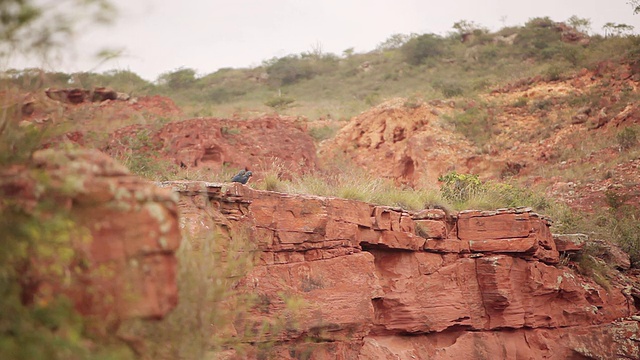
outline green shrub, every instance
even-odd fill
[[[400,50],[402,51],[406,62],[412,65],[419,65],[424,63],[429,59],[435,58],[441,56],[445,53],[445,40],[434,34],[424,34],[411,39],[401,46]]]
[[[251,270],[258,253],[254,242],[251,241],[248,228],[228,231],[217,231],[208,236],[197,236],[184,238],[177,253],[179,261],[178,283],[180,300],[174,310],[159,322],[148,322],[137,320],[124,324],[126,332],[145,339],[147,343],[145,355],[155,359],[194,359],[211,358],[229,348],[235,349],[238,355],[244,354],[248,347],[247,341],[252,338],[251,329],[263,325],[253,323],[248,315],[253,307],[260,306],[259,297],[255,294],[245,293],[237,288],[238,281]],[[275,327],[265,323],[267,330],[277,331]],[[186,224],[189,228],[193,224]]]
[[[527,106],[528,102],[528,99],[524,97],[520,97],[511,105],[514,107],[523,107]]]
[[[579,273],[592,279],[599,285],[603,287],[604,289],[609,290],[611,285],[608,276],[609,268],[605,262],[599,258],[602,255],[598,245],[594,243],[587,243],[580,253],[578,254],[576,259],[577,269]]]
[[[636,129],[632,127],[627,127],[617,133],[616,138],[618,142],[619,148],[622,150],[628,150],[634,147],[638,144],[638,138]]]
[[[444,118],[455,125],[455,130],[459,132],[480,147],[487,143],[491,138],[493,134],[493,125],[495,112],[490,111],[488,107],[483,105],[479,105],[470,107],[464,111],[456,111],[452,117],[445,116]]]
[[[388,183],[384,187],[372,196],[371,201],[376,204],[397,207],[407,210],[421,210],[427,208],[432,208],[436,207],[449,209],[451,206],[447,200],[443,198],[440,192],[427,189],[403,189]]]
[[[339,125],[326,125],[319,127],[314,127],[309,129],[309,135],[319,142],[328,139],[333,138],[339,129]]]
[[[551,66],[547,69],[546,76],[547,81],[556,81],[561,80],[563,69],[557,66]]]
[[[189,68],[182,68],[171,72],[167,72],[160,75],[158,79],[159,83],[167,87],[172,90],[179,90],[188,88],[193,86],[196,82],[196,70]]]
[[[609,228],[613,237],[615,242],[627,253],[629,254],[632,265],[635,268],[640,268],[640,217],[638,217],[636,213],[630,211],[623,215],[618,215],[612,222]]]
[[[50,132],[48,128],[41,128],[31,125],[21,128],[18,127],[14,119],[5,118],[3,123],[2,115],[0,115],[0,165],[5,165],[23,163],[29,159],[33,151],[41,147],[48,137]]]
[[[478,176],[474,174],[459,174],[455,171],[439,177],[438,180],[443,183],[440,188],[443,198],[454,203],[462,203],[468,201],[473,196],[483,191],[483,185]]]
[[[611,189],[607,189],[604,193],[606,203],[612,210],[616,211],[622,208],[627,201],[627,197],[620,193]]]
[[[586,57],[584,48],[579,46],[575,45],[564,44],[563,48],[562,48],[560,53],[561,57],[575,67],[579,66],[585,61]]]
[[[318,53],[320,54],[289,55],[281,58],[274,58],[263,63],[269,76],[269,83],[274,86],[281,86],[292,85],[302,80],[308,80],[320,75],[332,72],[337,69],[337,65],[339,60],[335,55]]]
[[[463,84],[455,80],[444,80],[442,81],[438,81],[433,84],[433,88],[440,90],[445,98],[449,98],[458,96],[462,96],[464,93],[464,89]]]
[[[287,97],[275,97],[265,102],[265,105],[272,108],[277,111],[280,111],[285,110],[292,107],[295,101],[295,99]]]
[[[169,179],[171,173],[175,172],[176,165],[164,161],[158,158],[158,151],[161,145],[153,138],[151,129],[141,129],[136,133],[135,137],[131,137],[122,139],[122,143],[126,146],[125,150],[115,155],[115,158],[125,166],[133,173],[141,176],[145,178],[157,181],[164,181]]]
[[[535,192],[530,189],[520,187],[506,183],[490,182],[484,184],[485,192],[489,193],[490,195],[499,199],[500,207],[514,208],[519,207],[530,207],[535,210],[541,212],[545,212],[553,206],[552,202],[542,194]]]
[[[442,176],[438,179],[442,184],[440,189],[442,198],[446,201],[453,203],[456,209],[471,209],[488,210],[500,208],[506,208],[529,207],[536,211],[544,213],[555,210],[559,210],[558,205],[545,197],[531,190],[507,183],[491,182],[482,182],[476,174],[460,174],[456,172],[452,172]]]
[[[534,18],[528,21],[522,29],[518,32],[518,36],[514,42],[515,47],[519,50],[524,57],[529,58],[534,58],[540,60],[547,60],[552,58],[556,55],[561,53],[561,49],[558,44],[561,44],[561,34],[554,29],[554,22],[548,17],[542,18]]]
[[[232,90],[218,87],[214,87],[205,91],[202,100],[216,104],[221,104],[229,102],[246,94],[246,91],[240,90]]]

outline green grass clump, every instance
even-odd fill
[[[171,178],[170,174],[176,171],[177,165],[162,161],[159,157],[159,152],[161,145],[153,138],[151,129],[142,128],[136,133],[135,137],[125,138],[121,140],[123,146],[123,150],[116,153],[114,157],[125,166],[133,173],[145,178],[156,181],[165,181]]]
[[[612,223],[611,235],[612,235],[615,241],[624,251],[630,255],[630,258],[633,268],[640,268],[640,218],[638,214],[628,213],[627,215],[615,219]]]
[[[462,111],[459,110],[455,112],[453,116],[444,116],[445,120],[454,125],[454,129],[462,134],[477,145],[481,147],[490,141],[493,135],[494,130],[495,116],[496,111],[491,109],[491,107],[487,104],[479,104]]]
[[[588,243],[577,256],[576,261],[577,269],[579,273],[592,279],[599,285],[603,287],[604,289],[609,290],[611,286],[608,276],[608,274],[611,269],[601,258],[602,254],[597,244],[592,243]]]
[[[295,99],[287,97],[278,97],[270,99],[269,100],[265,102],[265,105],[277,111],[281,111],[285,110],[294,106],[295,100]]]
[[[626,127],[616,134],[616,138],[619,145],[620,151],[624,150],[625,151],[630,149],[634,147],[638,144],[638,137],[637,133],[638,133],[637,129],[633,127]]]
[[[313,127],[308,130],[309,134],[315,141],[319,142],[324,140],[333,138],[340,128],[341,126],[338,124],[329,124],[331,125],[326,125],[319,127]]]
[[[403,208],[406,210],[413,210],[415,211],[438,206],[445,208],[451,208],[450,203],[443,197],[439,191],[430,189],[403,189],[389,184],[384,190],[376,194],[372,198],[372,202],[377,204]]]

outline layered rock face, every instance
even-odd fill
[[[180,211],[192,237],[205,239],[216,226],[228,235],[242,229],[259,251],[255,267],[235,285],[259,297],[260,305],[244,318],[266,321],[281,319],[284,328],[269,336],[277,341],[271,355],[284,359],[526,359],[638,358],[640,354],[636,340],[640,334],[637,322],[620,320],[638,312],[629,291],[615,284],[606,289],[565,266],[560,266],[560,253],[550,232],[548,220],[526,209],[504,209],[492,212],[468,211],[452,215],[438,209],[410,213],[399,209],[340,199],[257,191],[241,185],[188,182],[163,183],[181,194]],[[302,308],[293,314],[286,306],[285,297],[302,299]],[[257,336],[245,340],[257,344],[265,339]],[[261,357],[258,346],[248,357]],[[238,333],[243,322],[236,322]]]
[[[95,318],[102,324],[114,325],[125,319],[136,318],[161,318],[175,306],[178,300],[176,251],[181,240],[175,194],[130,174],[127,169],[97,150],[76,150],[62,151],[49,149],[34,152],[32,168],[17,167],[0,172],[0,192],[6,201],[2,203],[2,211],[6,204],[15,203],[25,212],[45,222],[60,214],[66,214],[63,218],[64,232],[54,232],[61,222],[51,223],[37,239],[36,248],[27,250],[32,254],[30,263],[25,265],[21,275],[24,288],[24,302],[46,304],[59,294],[67,295],[81,314]]]

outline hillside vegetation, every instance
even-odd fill
[[[534,18],[522,26],[508,27],[493,33],[472,22],[462,21],[454,25],[455,31],[444,37],[433,34],[397,34],[381,42],[376,50],[366,53],[355,53],[349,48],[339,55],[325,52],[318,48],[299,54],[264,60],[262,66],[242,69],[224,68],[210,74],[198,74],[194,69],[182,68],[167,72],[151,83],[128,71],[111,71],[100,74],[92,73],[42,73],[37,70],[15,70],[7,72],[12,83],[31,91],[47,87],[84,87],[107,86],[136,96],[157,94],[169,96],[191,116],[249,116],[274,110],[311,119],[326,118],[345,120],[386,99],[396,97],[427,100],[449,98],[472,98],[499,85],[538,75],[553,80],[572,72],[591,67],[604,60],[624,59],[638,66],[640,46],[638,37],[625,34],[633,27],[622,24],[611,24],[607,36],[597,35],[589,37],[579,31],[588,27],[589,20],[572,17],[568,24],[556,23],[548,18]]]

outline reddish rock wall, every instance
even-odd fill
[[[182,167],[189,168],[207,168],[217,171],[224,167],[258,169],[271,169],[275,160],[281,167],[282,177],[289,177],[293,174],[303,174],[317,169],[316,149],[312,138],[304,130],[300,124],[290,119],[274,116],[266,116],[250,120],[243,120],[208,118],[198,118],[168,123],[157,131],[146,125],[150,134],[150,144],[156,147],[159,156]],[[131,143],[145,126],[141,125],[132,125],[118,130],[111,135],[105,151],[113,156],[130,151]],[[257,171],[255,176],[260,176]]]
[[[337,133],[335,137],[322,143],[318,149],[322,159],[332,159],[337,155],[347,158],[360,167],[377,176],[395,180],[404,183],[416,185],[420,182],[435,184],[440,175],[453,170],[460,172],[468,172],[470,166],[466,165],[475,155],[475,145],[443,124],[440,118],[443,114],[454,114],[454,102],[448,103],[437,101],[426,104],[416,103],[409,100],[397,98],[390,100],[356,116]]]
[[[36,252],[32,260],[21,275],[25,286],[24,301],[45,304],[59,293],[67,295],[81,314],[95,317],[102,323],[114,324],[124,319],[135,318],[161,318],[176,305],[178,291],[176,282],[177,262],[175,254],[181,240],[175,194],[130,174],[126,169],[101,152],[94,150],[77,150],[61,151],[50,149],[34,152],[32,168],[18,167],[0,172],[0,193],[9,202],[0,204],[0,210],[10,202],[16,202],[27,213],[32,213],[45,221],[54,214],[68,213],[68,221],[73,221],[69,234],[63,233],[59,238],[38,238],[38,250],[54,244],[52,259]],[[46,204],[37,210],[38,205]]]
[[[426,210],[416,213],[349,200],[258,191],[238,184],[172,182],[163,184],[181,193],[180,210],[192,236],[205,238],[215,226],[228,234],[243,226],[260,251],[259,261],[238,285],[263,299],[262,306],[250,315],[255,319],[290,319],[281,294],[300,297],[305,307],[276,338],[276,358],[292,359],[308,356],[313,359],[427,359],[606,358],[610,354],[638,357],[637,343],[632,340],[640,335],[636,321],[618,321],[637,312],[633,298],[620,285],[605,289],[567,267],[558,265],[560,256],[547,219],[526,209],[504,209],[492,212],[468,211],[449,216],[440,210]]]

